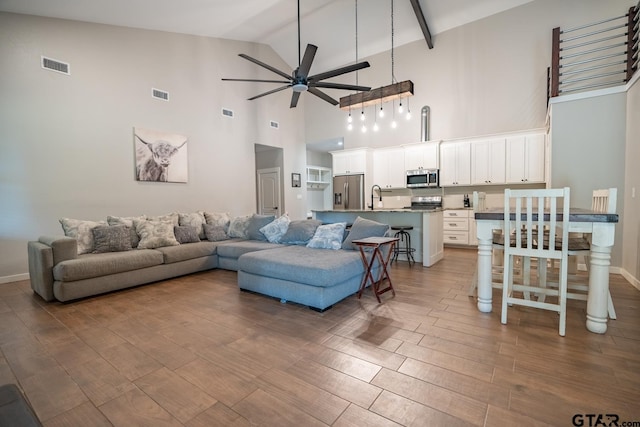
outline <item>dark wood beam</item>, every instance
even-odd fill
[[[417,19],[420,26],[422,30],[424,37],[429,49],[433,49],[434,47],[429,29],[421,7],[419,1],[420,0],[410,0],[412,6]]]
[[[367,92],[360,92],[340,98],[340,109],[345,110],[362,108],[379,103],[383,103],[412,96],[414,89],[412,80],[408,80],[371,90]]]

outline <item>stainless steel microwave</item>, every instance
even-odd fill
[[[418,169],[416,170],[406,170],[406,188],[418,188],[439,187],[439,169]]]

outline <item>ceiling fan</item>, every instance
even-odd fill
[[[303,57],[300,61],[300,1],[298,0],[298,41],[299,65],[290,75],[278,69],[249,56],[245,54],[239,54],[239,56],[260,66],[288,80],[239,79],[222,78],[223,81],[231,81],[277,83],[285,84],[285,85],[247,99],[252,100],[290,88],[293,90],[290,106],[290,108],[296,108],[301,92],[307,91],[333,105],[337,105],[339,102],[317,88],[321,88],[361,91],[369,91],[371,87],[325,82],[322,81],[327,79],[369,67],[371,65],[366,61],[362,62],[317,74],[308,76],[316,52],[318,48],[314,45],[308,43]]]

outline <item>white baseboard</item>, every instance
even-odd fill
[[[0,277],[0,284],[8,283],[26,280],[29,280],[29,274],[27,273],[22,273],[24,274],[20,274],[8,276],[4,276]]]
[[[617,274],[620,274],[633,286],[637,289],[640,290],[640,280],[632,275],[624,269],[623,268],[619,268],[619,273]]]

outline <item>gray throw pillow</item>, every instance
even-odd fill
[[[298,220],[296,221],[291,221],[286,232],[280,240],[280,243],[292,245],[306,245],[314,235],[316,230],[323,223],[318,220]]]
[[[248,227],[252,216],[250,215],[235,217],[231,219],[227,233],[228,233],[229,237],[247,239],[248,237]]]
[[[145,220],[147,216],[143,215],[142,216],[132,217],[127,217],[107,216],[107,221],[110,226],[123,225],[129,227],[131,239],[131,248],[137,248],[140,239],[136,231],[135,226],[133,223],[133,220]]]
[[[153,220],[142,221],[134,220],[135,227],[137,232],[140,237],[140,241],[138,245],[138,249],[154,249],[160,247],[180,245],[179,244],[175,237],[174,228],[175,224],[172,220],[166,221],[151,221]]]
[[[247,230],[247,234],[249,239],[251,240],[268,241],[264,234],[259,229],[269,224],[275,220],[275,215],[262,215],[254,214],[251,218]]]
[[[357,246],[353,245],[352,241],[372,237],[384,237],[389,227],[387,224],[383,224],[378,222],[362,218],[358,216],[354,222],[347,236],[342,245],[342,249],[353,250],[357,249]]]
[[[76,238],[78,254],[84,254],[93,252],[94,248],[94,241],[92,229],[98,226],[107,226],[107,221],[93,221],[81,220],[66,218],[60,218],[60,222],[64,231],[65,236]]]
[[[203,226],[204,223],[206,223],[205,217],[203,212],[195,212],[191,213],[179,213],[179,226],[190,226],[195,227],[196,230],[200,239],[204,239],[205,237]]]
[[[94,241],[94,248],[93,253],[99,253],[114,252],[127,251],[132,249],[131,245],[130,228],[124,225],[116,225],[114,226],[99,226],[92,229]]]
[[[314,248],[340,250],[346,225],[346,221],[341,223],[337,223],[322,225],[318,227],[312,239],[308,242],[307,247]]]
[[[188,225],[182,226],[174,226],[174,232],[176,239],[180,244],[191,243],[199,242],[200,240],[198,232],[196,227]]]
[[[204,224],[204,229],[207,240],[212,241],[212,242],[217,241],[228,240],[229,238],[225,230],[226,227],[224,226],[209,224]]]

